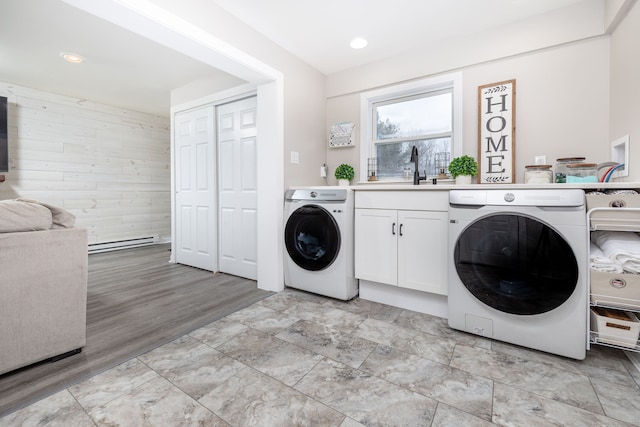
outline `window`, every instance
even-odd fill
[[[361,107],[363,112],[362,123],[366,125],[362,136],[361,165],[361,180],[367,180],[369,167],[373,164],[370,160],[375,158],[376,177],[382,180],[402,180],[413,176],[414,164],[410,160],[413,145],[417,147],[419,155],[418,169],[421,175],[438,176],[441,167],[446,167],[448,161],[460,151],[461,119],[461,101],[459,74],[442,78],[425,80],[397,86],[363,94],[361,100]]]

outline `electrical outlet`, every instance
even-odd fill
[[[535,155],[534,164],[537,165],[542,165],[546,164],[546,156],[544,155],[537,155],[536,157]]]

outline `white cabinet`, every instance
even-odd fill
[[[447,295],[447,243],[448,199],[438,192],[428,192],[431,194],[412,194],[367,191],[363,197],[356,196],[355,225],[355,274],[357,278],[420,291]],[[379,209],[385,207],[396,207],[396,209]],[[405,207],[413,209],[401,209]]]
[[[369,280],[382,283],[397,285],[397,256],[398,252],[397,241],[397,210],[356,209],[354,222],[355,248],[354,260],[355,264],[355,274],[356,278]]]
[[[432,211],[398,211],[398,221],[399,225],[398,240],[398,286],[417,290],[447,295],[447,227],[448,213]]]

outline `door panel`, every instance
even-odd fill
[[[230,193],[234,191],[234,165],[236,160],[234,154],[234,139],[219,141],[219,148],[220,158],[224,159],[219,166],[219,188],[220,192]]]
[[[242,252],[243,258],[242,262],[247,264],[257,265],[257,247],[255,238],[257,235],[257,209],[250,209],[246,208],[242,210],[242,228],[244,231],[242,235],[243,240],[242,245],[244,251]]]
[[[176,176],[176,220],[177,235],[175,236],[176,262],[212,271],[217,271],[217,259],[215,225],[217,221],[214,207],[216,191],[214,167],[216,162],[214,146],[214,116],[213,107],[204,107],[197,109],[179,113],[175,117],[176,133],[174,137],[176,158],[175,163],[181,167]]]
[[[255,154],[257,149],[256,144],[256,137],[250,137],[248,138],[243,138],[241,142],[242,146],[242,156],[241,156],[243,163],[241,184],[243,193],[251,196],[255,195],[257,182],[256,173],[256,164],[255,162],[256,158]]]
[[[355,235],[355,275],[358,278],[397,286],[397,239],[398,227],[396,210],[366,209],[355,209],[354,231]]]
[[[217,110],[218,121],[219,169],[219,204],[220,220],[219,227],[221,238],[219,243],[220,259],[220,271],[252,279],[257,279],[257,204],[256,149],[257,139],[256,116],[256,97],[246,99],[219,106]]]
[[[398,222],[402,227],[398,233],[398,286],[416,290],[447,295],[447,269],[445,268],[447,260],[447,225],[448,216],[447,212],[425,211],[398,211]]]

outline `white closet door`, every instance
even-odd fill
[[[220,271],[254,280],[257,279],[257,201],[256,150],[257,137],[256,118],[257,105],[255,97],[244,99],[217,107],[218,127],[219,173],[219,263]]]
[[[176,196],[176,227],[175,260],[179,263],[212,271],[217,271],[217,262],[218,258],[216,240],[217,216],[215,206],[216,187],[215,178],[216,153],[214,149],[214,108],[209,106],[176,114],[174,122],[175,132]]]

